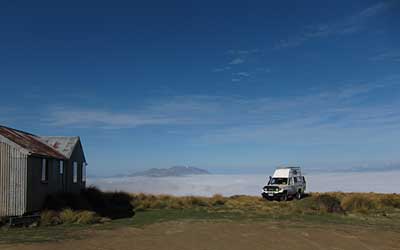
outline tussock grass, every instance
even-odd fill
[[[339,214],[347,214],[351,213],[360,214],[381,214],[389,211],[400,213],[400,194],[354,193],[330,192],[332,193],[312,193],[301,200],[297,200],[285,202],[267,201],[259,197],[253,196],[239,195],[228,197],[224,197],[221,195],[215,195],[212,197],[201,197],[193,196],[179,197],[168,195],[158,195],[132,194],[133,198],[132,203],[136,211],[142,211],[160,209],[203,209],[212,212],[219,212],[223,211],[244,213],[249,212],[290,215],[288,214],[328,214],[332,213]]]
[[[41,214],[40,226],[49,226],[63,224],[77,224],[84,225],[95,224],[101,222],[102,218],[94,212],[90,211],[75,211],[71,209],[65,209],[59,212],[55,211],[43,211]]]
[[[189,196],[179,197],[170,195],[130,194],[122,192],[102,192],[96,188],[91,187],[83,191],[79,195],[65,194],[49,197],[45,209],[41,215],[41,225],[74,224],[91,224],[101,222],[104,217],[113,219],[118,218],[131,218],[137,212],[160,210],[187,210],[221,214],[226,213],[260,215],[273,218],[302,215],[306,216],[336,214],[345,216],[351,214],[359,217],[366,218],[382,216],[400,219],[400,194],[354,193],[331,192],[327,193],[312,193],[303,199],[284,202],[267,201],[260,197],[256,196],[238,195],[227,197],[217,194],[211,197]]]

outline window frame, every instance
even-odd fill
[[[49,160],[45,158],[42,158],[41,175],[41,182],[44,183],[48,183],[49,179],[49,164],[48,166]]]
[[[59,162],[59,173],[60,175],[64,175],[64,162],[65,161],[61,160]]]
[[[75,160],[73,163],[73,169],[72,173],[73,171],[73,177],[72,175],[73,179],[72,177],[73,180],[72,180],[74,184],[78,183],[78,164]]]
[[[82,182],[86,182],[87,178],[87,168],[86,170],[87,166],[87,163],[85,162],[82,163],[81,176],[81,180]]]

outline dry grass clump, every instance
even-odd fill
[[[95,213],[96,212],[88,211],[81,211],[77,213],[76,218],[76,223],[79,224],[95,224],[101,222],[102,218]]]
[[[330,192],[332,193],[312,193],[300,201],[276,202],[267,201],[259,197],[255,196],[237,195],[229,197],[225,197],[221,195],[215,195],[212,197],[197,197],[193,196],[179,197],[167,195],[157,195],[133,194],[133,206],[139,211],[158,209],[201,209],[209,211],[223,211],[240,212],[244,213],[248,212],[252,212],[275,215],[306,214],[314,214],[335,213],[339,214],[352,213],[376,214],[380,212],[384,212],[400,208],[400,195],[394,194],[356,193]]]
[[[95,224],[101,222],[102,218],[94,212],[90,211],[75,211],[71,209],[65,209],[59,212],[49,210],[41,212],[40,225],[44,226],[48,226],[62,224],[80,224],[84,225],[91,224]]]
[[[40,215],[40,224],[44,226],[48,226],[61,224],[61,221],[59,216],[57,212],[55,211],[49,210],[45,210],[47,211],[43,211]]]
[[[199,197],[191,196],[179,197],[168,195],[147,195],[142,193],[140,194],[134,194],[132,204],[136,211],[141,211],[153,209],[186,209],[202,207],[209,207],[211,204],[216,206],[224,203],[224,197],[216,195],[212,198]]]

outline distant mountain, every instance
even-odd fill
[[[182,176],[193,175],[198,175],[209,174],[211,173],[206,170],[194,167],[176,166],[168,168],[164,168],[158,169],[160,168],[154,168],[128,175],[132,177],[137,176],[158,177]]]

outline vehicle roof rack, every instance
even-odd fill
[[[279,169],[293,169],[297,170],[302,169],[298,166],[280,166],[276,168]]]

